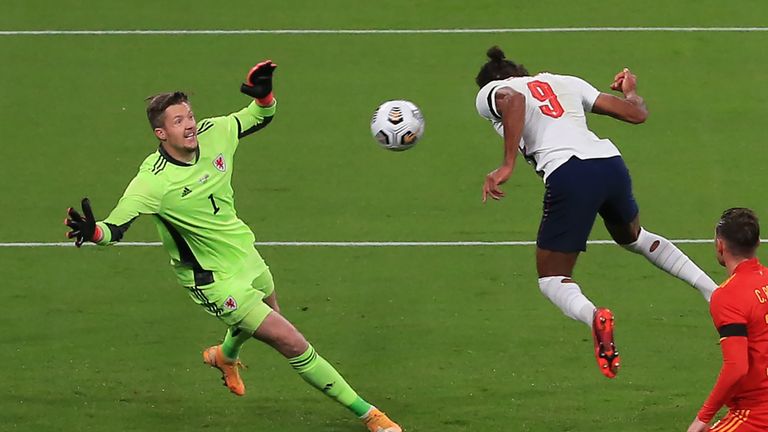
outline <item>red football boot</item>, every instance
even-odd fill
[[[620,365],[620,358],[614,342],[614,315],[608,308],[597,308],[594,314],[592,329],[595,349],[595,355],[600,370],[607,378],[613,378],[617,375]]]

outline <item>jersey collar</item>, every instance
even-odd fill
[[[757,257],[753,257],[755,258],[748,259],[738,264],[734,270],[734,274],[738,273],[751,272],[755,271],[760,269],[761,265]]]
[[[174,158],[169,154],[160,143],[158,150],[162,157],[172,164],[174,165],[186,167],[195,165],[199,159],[200,153],[199,144],[196,150],[195,159],[194,163],[186,163],[178,160]]]

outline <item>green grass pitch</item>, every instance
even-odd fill
[[[645,226],[671,238],[709,238],[720,211],[730,206],[749,206],[765,217],[765,110],[768,94],[764,81],[768,32],[733,33],[568,33],[303,35],[0,36],[0,107],[2,179],[0,242],[62,242],[64,210],[87,194],[101,218],[112,208],[143,158],[156,146],[145,121],[143,97],[176,88],[190,92],[198,118],[234,111],[248,102],[236,89],[249,66],[266,57],[279,63],[275,84],[280,105],[274,123],[242,144],[236,159],[235,189],[239,215],[253,228],[259,241],[404,241],[529,240],[536,237],[543,185],[530,168],[520,163],[502,202],[480,204],[481,179],[501,158],[501,141],[474,110],[474,78],[489,45],[498,44],[529,69],[579,75],[604,90],[620,67],[632,67],[651,113],[648,123],[634,127],[603,118],[589,118],[592,129],[618,144],[631,171]],[[685,430],[714,381],[721,359],[704,301],[695,291],[616,246],[596,245],[581,257],[575,277],[594,302],[615,309],[623,368],[617,380],[607,381],[595,368],[588,329],[562,316],[537,290],[532,247],[330,248],[264,247],[260,249],[273,270],[283,311],[363,396],[385,410],[410,431],[592,431],[596,424],[627,432]],[[0,315],[0,431],[132,431],[187,430],[361,431],[357,419],[302,382],[280,356],[255,341],[243,349],[248,396],[236,399],[222,387],[216,372],[202,365],[200,350],[223,337],[224,327],[191,303],[175,283],[162,248],[2,248],[0,252],[5,309]],[[768,10],[764,2],[677,1],[612,2],[610,7],[569,2],[424,1],[228,2],[199,6],[194,2],[116,2],[31,0],[2,6],[0,30],[97,29],[474,28],[616,26],[763,26]],[[397,154],[380,149],[369,135],[368,120],[380,101],[407,97],[422,108],[427,122],[425,138],[413,150]],[[708,243],[681,247],[718,281],[725,278]],[[151,222],[139,219],[126,240],[156,241]],[[598,222],[591,238],[609,238]]]

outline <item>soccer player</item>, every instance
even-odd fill
[[[68,234],[79,248],[86,240],[103,246],[120,241],[135,218],[151,214],[180,284],[187,289],[192,300],[229,327],[223,342],[203,351],[203,361],[221,371],[225,385],[237,396],[245,395],[245,387],[239,375],[241,346],[252,337],[265,342],[285,357],[303,379],[359,416],[371,432],[400,432],[401,428],[382,412],[361,398],[335,369],[308,343],[300,332],[280,314],[270,271],[254,245],[255,238],[251,230],[236,214],[231,182],[235,153],[241,140],[268,125],[275,114],[276,104],[272,90],[272,78],[276,65],[267,59],[251,69],[240,91],[256,99],[242,110],[229,115],[205,119],[198,123],[187,96],[181,92],[159,94],[148,100],[147,116],[154,133],[160,142],[158,149],[146,158],[115,208],[105,220],[96,222],[88,198],[82,200],[83,215],[70,208],[65,223],[72,229]]]
[[[759,222],[754,212],[745,208],[732,208],[723,213],[716,227],[715,243],[717,260],[731,275],[712,295],[710,309],[713,322],[720,336],[720,345],[723,357],[723,365],[713,390],[689,428],[687,432],[701,432],[710,430],[720,432],[768,432],[768,329],[768,268],[762,266],[756,257],[756,251],[760,243]],[[710,429],[709,423],[724,404],[729,407],[728,414]]]
[[[624,97],[602,93],[581,78],[542,72],[531,77],[525,67],[507,59],[498,47],[493,47],[486,52],[489,58],[475,78],[480,90],[475,101],[479,114],[490,121],[504,141],[504,159],[500,167],[486,175],[481,198],[501,199],[505,194],[499,187],[511,177],[519,152],[545,181],[543,212],[537,238],[536,261],[540,291],[569,317],[591,326],[598,365],[604,375],[612,379],[618,371],[620,359],[614,343],[614,316],[609,309],[596,307],[584,294],[572,276],[579,253],[586,250],[586,242],[597,215],[601,216],[614,241],[628,250],[642,255],[658,267],[692,285],[708,300],[717,285],[670,241],[641,227],[638,207],[632,193],[630,176],[618,149],[610,140],[599,138],[588,129],[585,113],[590,112],[609,116],[633,124],[644,123],[648,114],[644,100],[636,92],[636,76],[626,69],[617,74],[611,88],[622,92]]]

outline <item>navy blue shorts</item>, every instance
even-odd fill
[[[598,213],[607,224],[627,224],[635,219],[639,211],[637,204],[633,196],[629,172],[620,156],[608,158],[583,160],[573,157],[548,176],[543,204],[543,212],[537,239],[537,246],[542,249],[561,252],[586,251],[586,243]]]

